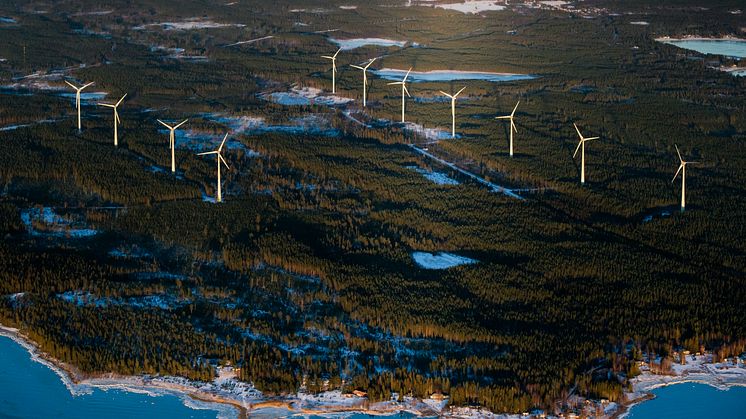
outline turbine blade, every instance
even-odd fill
[[[334,58],[330,56],[326,56],[322,55],[321,57],[323,58],[330,59],[334,60]]]
[[[117,111],[115,107],[114,109],[114,113],[117,124],[121,124],[121,120]]]
[[[108,107],[111,108],[116,108],[116,106],[111,104],[101,103],[97,103],[97,105],[102,106]]]
[[[122,97],[116,104],[115,106],[119,106],[124,99],[127,95],[127,93],[125,93]]]
[[[405,84],[402,84],[403,88],[406,93],[408,97],[412,97],[411,96]]]
[[[369,63],[365,66],[365,70],[366,69],[378,58],[376,57],[372,59],[371,59]]]
[[[66,80],[64,80],[64,82],[77,91],[78,89],[79,91],[78,87],[77,87],[71,83]]]
[[[158,122],[169,129],[169,130],[173,129],[173,128],[164,122],[159,119],[157,119]]]
[[[454,95],[453,97],[455,98],[456,97],[462,92],[465,90],[466,86],[465,86],[455,94]]]
[[[580,142],[579,142],[573,155],[573,158],[575,158],[580,148],[583,143],[583,142],[582,138]]]
[[[410,67],[402,81],[402,83],[404,83],[408,77],[412,69],[412,67]]]
[[[362,70],[363,70],[364,72],[365,68],[357,65],[354,65],[350,64],[351,67]]]
[[[680,164],[680,165],[672,180],[672,184],[675,181],[678,176],[679,172],[680,173],[684,166],[684,164]]]
[[[221,143],[219,148],[218,149],[218,153],[222,150],[223,146],[225,143],[227,139],[228,135],[228,133],[226,133]]]
[[[224,158],[223,158],[221,154],[218,153],[217,155],[219,160],[225,165],[226,169],[230,169],[229,165],[227,163]]]
[[[342,48],[339,48],[337,52],[333,55],[333,56],[335,59],[337,55],[341,52]]]
[[[188,121],[188,119],[186,119],[172,128],[175,130],[176,129]]]
[[[443,91],[440,91],[441,94],[442,92],[442,94],[447,96],[451,98],[452,98],[454,97],[449,94]]]
[[[584,141],[587,141],[599,139],[601,137],[592,137],[588,138],[584,138]]]
[[[519,104],[520,104],[520,101],[518,101],[513,110],[511,114],[512,117],[515,113],[517,109]]]
[[[679,150],[677,145],[675,143],[675,149],[676,147],[677,154],[680,160],[680,162],[684,162],[682,158]]]
[[[216,151],[209,151],[211,152],[206,152],[198,153],[196,154],[200,156],[204,155],[217,154],[220,152]]]
[[[85,89],[85,88],[90,86],[94,84],[96,82],[92,82],[88,83],[82,86],[80,89],[81,90]]]
[[[574,122],[573,124],[578,134],[582,141],[583,137],[578,128],[576,124]]]
[[[512,119],[512,116],[508,115],[506,116],[500,116],[494,118],[496,119]]]
[[[518,132],[517,128],[512,119],[511,120],[511,127],[514,131],[515,133],[519,133]]]
[[[387,85],[394,85],[405,84],[402,82],[390,82],[392,83],[387,83]]]

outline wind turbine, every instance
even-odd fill
[[[222,162],[225,166],[227,170],[229,167],[224,159],[220,153],[226,140],[228,136],[228,133],[226,133],[219,147],[216,151],[198,153],[198,155],[204,155],[217,154],[217,203],[222,202],[221,185],[221,164]]]
[[[396,82],[388,83],[388,85],[401,85],[402,95],[402,123],[404,122],[405,102],[405,92],[407,96],[411,97],[406,86],[406,80],[412,69],[411,66],[401,82]]]
[[[159,119],[157,121],[161,124],[166,127],[170,130],[169,144],[171,151],[171,169],[172,173],[175,173],[175,130],[182,125],[188,121],[188,119],[186,119],[180,123],[174,126],[169,125]]]
[[[93,82],[88,83],[80,87],[77,87],[71,83],[66,80],[65,79],[65,83],[72,87],[76,92],[76,100],[75,105],[77,110],[77,114],[78,130],[81,131],[81,98],[80,100],[81,91],[87,87],[88,87],[95,83]]]
[[[457,96],[466,88],[466,86],[453,95],[451,95],[445,92],[441,91],[440,92],[451,99],[452,119],[452,138],[455,138],[455,105]]]
[[[581,150],[581,184],[585,184],[585,152],[584,154],[585,146],[585,142],[592,140],[598,139],[601,137],[595,137],[585,138],[580,132],[576,124],[573,124],[579,136],[580,141],[573,155],[574,159],[579,149]]]
[[[335,78],[337,70],[336,65],[336,58],[339,53],[342,49],[341,47],[333,56],[322,56],[322,58],[324,58],[332,60],[332,71],[333,83],[332,92],[334,95],[335,91]]]
[[[127,95],[126,92],[119,101],[115,104],[109,104],[99,103],[99,105],[111,108],[113,109],[114,127],[114,145],[118,147],[118,126],[121,122],[117,109]]]
[[[683,160],[679,151],[677,145],[675,145],[678,157],[680,161],[680,165],[675,175],[672,180],[672,184],[674,180],[675,181],[678,176],[679,172],[681,172],[682,181],[681,198],[681,211],[685,211],[685,198],[686,182],[685,178],[686,174],[686,164],[695,164],[698,162],[688,162]]]
[[[363,72],[363,107],[367,106],[366,105],[366,99],[367,83],[368,85],[367,78],[367,70],[370,65],[377,59],[375,57],[368,62],[368,64],[363,67],[356,65],[351,65],[351,67],[362,70]]]
[[[494,119],[509,119],[510,123],[510,155],[512,158],[513,154],[513,132],[517,133],[517,129],[514,123],[514,116],[520,101],[518,101],[510,115],[504,116],[499,116]]]

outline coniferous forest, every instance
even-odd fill
[[[642,1],[586,0],[572,11],[521,3],[503,11],[473,14],[391,0],[340,9],[340,1],[242,1],[236,5],[199,1],[64,1],[50,3],[9,1],[0,4],[0,308],[0,325],[19,328],[47,354],[88,374],[171,375],[212,381],[216,365],[240,365],[240,377],[267,395],[363,390],[371,401],[445,393],[451,406],[481,406],[498,413],[556,409],[572,394],[621,402],[643,356],[671,360],[674,352],[707,350],[720,359],[744,353],[746,342],[746,79],[717,69],[740,64],[734,58],[697,53],[656,41],[662,36],[746,36],[738,1],[720,1],[701,11],[693,0],[678,0],[658,6]],[[368,105],[363,109],[361,71],[349,68],[377,57],[372,69],[456,70],[527,74],[535,78],[504,82],[478,80],[409,82],[405,118],[423,130],[400,124],[401,88],[369,72]],[[407,42],[402,46],[365,46],[339,52],[336,95],[353,101],[329,105],[332,77],[328,55],[340,48],[332,41],[351,38],[388,38]],[[413,252],[451,253],[476,262],[446,269],[426,269],[413,258]],[[696,164],[686,168],[687,207],[680,212],[681,180],[671,180],[679,164],[675,146]],[[216,158],[196,154],[216,150],[226,132],[221,203],[216,203]],[[480,178],[515,191],[523,200],[503,194],[417,151],[422,149]],[[188,120],[176,133],[176,174],[171,174],[168,132],[157,122]],[[602,137],[586,144],[586,183],[581,186],[575,122],[586,136]],[[82,98],[82,130],[78,132],[74,93],[64,82],[94,83]],[[508,124],[493,117],[510,113],[517,101],[515,156],[508,157]],[[456,138],[450,138],[451,108],[439,91],[454,92],[467,85],[456,107]],[[127,92],[119,111],[119,146],[112,145],[112,110],[95,103],[114,103]],[[322,92],[318,98],[284,104],[274,98],[303,89]],[[421,173],[448,175],[452,184],[436,184]],[[432,140],[423,129],[439,129],[449,135]]]

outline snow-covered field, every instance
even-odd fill
[[[535,79],[536,76],[524,74],[503,73],[489,72],[466,71],[450,70],[433,70],[424,72],[416,71],[411,71],[408,78],[409,82],[444,82],[460,80],[481,80],[493,82],[505,82]],[[376,75],[387,80],[400,81],[408,71],[401,69],[385,68],[371,71]]]
[[[458,185],[459,182],[451,178],[444,173],[435,171],[429,171],[421,168],[417,166],[407,166],[407,169],[413,170],[422,175],[427,179],[436,184],[441,185]]]
[[[476,14],[487,11],[500,11],[506,8],[504,1],[482,0],[466,0],[465,2],[459,3],[435,4],[434,6],[443,9],[457,11],[466,14]]]
[[[410,122],[406,122],[404,126],[404,130],[415,134],[422,137],[431,142],[436,142],[442,140],[446,140],[451,138],[451,134],[443,129],[435,128],[426,128],[421,125],[414,123]],[[460,136],[457,134],[457,139]]]
[[[174,48],[162,46],[155,45],[150,47],[150,52],[163,52],[165,58],[175,59],[187,61],[200,62],[205,62],[209,60],[207,56],[201,55],[185,55],[185,48]]]
[[[412,255],[413,260],[421,267],[425,269],[446,269],[457,266],[477,263],[477,261],[473,259],[445,252],[439,252],[438,254],[423,252],[413,252]]]
[[[46,235],[58,237],[68,237],[75,238],[88,237],[98,234],[97,230],[85,228],[78,222],[74,222],[68,218],[64,218],[55,213],[53,209],[49,207],[38,208],[34,207],[22,211],[20,216],[22,221],[26,227],[29,234],[35,236],[41,236]]]
[[[111,306],[123,305],[140,308],[158,308],[163,310],[167,310],[188,304],[189,300],[178,299],[174,296],[166,294],[149,295],[133,297],[121,298],[102,297],[94,295],[88,292],[78,291],[69,291],[56,295],[61,300],[80,306],[91,306],[101,308]]]
[[[332,106],[343,105],[353,101],[353,99],[332,95],[323,95],[321,89],[310,87],[303,87],[293,86],[289,92],[274,92],[260,95],[261,98],[272,102],[287,106],[300,106],[319,105]]]
[[[336,44],[343,50],[350,50],[365,46],[378,46],[391,47],[389,46],[404,47],[407,43],[407,41],[400,41],[382,38],[365,38],[343,39],[329,38],[329,41]]]
[[[165,22],[146,24],[131,28],[134,30],[144,30],[148,28],[160,28],[164,30],[188,30],[207,29],[233,27],[244,27],[247,25],[234,23],[225,23],[215,22],[208,19],[196,18],[192,18],[177,22]]]

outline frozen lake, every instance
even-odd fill
[[[424,72],[414,71],[411,72],[407,80],[411,82],[444,82],[460,80],[480,80],[494,82],[505,82],[535,79],[537,76],[523,74],[486,72],[447,70],[433,70]],[[376,75],[384,79],[395,81],[401,81],[408,70],[385,68],[377,70],[371,70]]]
[[[683,383],[659,388],[652,391],[656,398],[642,403],[630,409],[627,418],[632,419],[674,418],[681,419],[722,418],[742,418],[746,412],[746,387],[733,387],[726,391],[720,390],[708,385],[691,383]]]
[[[434,253],[422,252],[413,252],[412,257],[416,264],[425,269],[446,269],[457,266],[478,263],[474,259],[445,252]]]
[[[730,39],[684,39],[658,38],[657,41],[676,46],[682,48],[706,54],[719,55],[730,57],[742,58],[746,58],[746,40]]]
[[[329,38],[329,41],[336,44],[343,50],[350,50],[365,46],[379,46],[388,47],[395,46],[400,48],[405,46],[407,42],[381,38],[364,38],[342,39]]]

